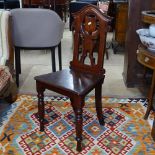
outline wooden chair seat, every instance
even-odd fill
[[[65,70],[59,71],[52,73],[47,74],[38,76],[35,77],[35,80],[37,80],[41,86],[50,90],[51,88],[55,88],[58,93],[60,92],[61,94],[65,95],[69,93],[71,93],[71,97],[73,94],[84,95],[91,91],[94,87],[94,86],[102,80],[104,79],[104,76],[102,75],[98,76],[88,73],[83,73],[83,72],[66,69]],[[61,90],[65,90],[65,92],[61,92]]]

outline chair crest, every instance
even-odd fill
[[[109,17],[103,14],[96,6],[90,5],[86,6],[80,11],[73,14],[74,20],[73,26],[74,46],[73,60],[70,64],[72,69],[76,69],[79,70],[96,74],[104,74],[103,64],[104,58],[105,48],[107,29],[108,31],[108,24],[110,21]]]

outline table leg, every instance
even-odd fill
[[[152,128],[151,135],[154,141],[155,141],[155,117],[154,120]]]
[[[153,97],[154,93],[155,79],[155,71],[154,69],[153,74],[152,81],[150,89],[149,88],[148,98],[149,102],[148,100],[148,106],[145,114],[144,119],[147,119],[150,113],[150,112],[153,108]]]

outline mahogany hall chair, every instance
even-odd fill
[[[61,54],[61,41],[63,34],[64,28],[64,24],[58,14],[53,11],[48,9],[34,8],[23,8],[19,9],[15,9],[11,10],[12,24],[13,43],[15,48],[15,58],[16,78],[16,82],[18,87],[19,85],[19,75],[21,72],[21,70],[20,49],[29,50],[35,50],[50,49],[51,51],[52,67],[54,73],[56,71],[55,54],[55,47],[59,46],[58,47],[59,68],[60,71],[62,69]]]
[[[61,94],[69,97],[75,114],[76,133],[77,147],[77,151],[82,151],[82,126],[83,120],[82,115],[83,109],[85,102],[85,97],[89,92],[95,88],[95,104],[98,118],[100,125],[104,125],[104,120],[102,110],[102,101],[101,99],[102,95],[101,90],[102,92],[102,86],[104,79],[105,75],[105,71],[103,67],[104,56],[105,50],[106,40],[106,36],[108,29],[108,25],[110,20],[107,16],[102,14],[99,9],[95,6],[90,5],[85,7],[81,11],[74,13],[74,28],[73,32],[74,38],[74,44],[73,59],[70,63],[70,69],[67,69],[51,73],[38,76],[35,77],[36,83],[36,87],[38,94],[38,113],[40,125],[40,131],[44,131],[44,114],[45,116],[44,107],[44,93],[45,89],[51,90]],[[97,44],[98,47],[97,58],[96,60],[94,54],[93,56],[94,49]],[[79,45],[82,45],[82,50],[83,51],[79,52]],[[87,57],[90,61],[85,61]]]

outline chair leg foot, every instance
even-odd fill
[[[77,139],[77,145],[76,150],[79,152],[83,151],[82,150],[82,145],[81,140],[77,138],[76,141]]]
[[[146,112],[144,116],[144,120],[147,120],[151,110],[150,110]]]
[[[43,132],[44,132],[44,128],[40,128],[40,131]]]
[[[17,95],[14,95],[10,94],[5,98],[5,102],[6,101],[11,104],[12,103],[16,101],[17,97]]]
[[[102,126],[106,125],[105,124],[103,117],[100,121],[99,119],[99,124]]]
[[[155,90],[154,92],[155,88],[155,71],[153,71],[153,75],[150,89],[148,93],[148,104],[146,112],[144,118],[145,120],[149,118],[148,117],[150,113],[150,112],[153,108],[153,98],[154,94]]]
[[[18,88],[19,86],[19,75],[16,71],[16,84]]]

